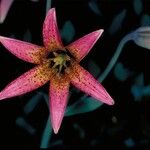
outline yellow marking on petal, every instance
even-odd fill
[[[65,48],[61,46],[59,46],[61,45],[54,40],[51,40],[48,44],[47,50],[50,52],[52,51],[59,50],[57,49],[65,50]]]

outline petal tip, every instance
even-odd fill
[[[0,39],[3,39],[5,37],[1,36],[0,35]]]
[[[58,134],[59,128],[55,128],[53,129],[55,134]]]
[[[55,15],[56,12],[55,8],[51,8],[48,13],[54,13]]]
[[[55,7],[54,7],[49,10],[51,10],[55,11]]]
[[[52,122],[52,127],[55,134],[57,134],[60,128],[60,121],[59,123],[57,122]]]
[[[104,31],[104,29],[103,29],[96,30],[100,33],[103,33]]]
[[[99,38],[101,36],[104,31],[104,29],[100,29],[96,31],[99,35]]]
[[[114,105],[115,104],[114,100],[110,97],[108,97],[107,104],[110,105]]]
[[[110,105],[114,105],[115,103],[113,99],[112,99],[110,103]]]

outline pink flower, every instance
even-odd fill
[[[3,23],[8,13],[11,6],[14,1],[15,0],[0,0],[0,23]],[[31,1],[35,2],[38,0],[32,0]]]
[[[14,0],[1,0],[0,3],[0,23],[3,23],[11,6]]]
[[[13,54],[19,58],[25,61],[32,63],[37,64],[37,66],[19,77],[8,85],[6,87],[3,91],[0,92],[0,100],[16,96],[27,93],[40,87],[46,83],[50,80],[50,96],[49,101],[51,122],[55,133],[57,133],[60,127],[65,111],[68,99],[67,98],[69,93],[69,89],[70,83],[84,92],[92,96],[96,99],[101,101],[109,105],[113,105],[114,101],[113,100],[104,88],[91,74],[79,65],[79,63],[89,52],[101,35],[104,30],[98,30],[86,35],[78,40],[74,42],[69,45],[64,47],[61,41],[60,34],[59,35],[56,19],[56,15],[55,10],[53,7],[48,13],[44,22],[43,29],[43,35],[44,47],[39,46],[35,45],[25,42],[21,41],[0,36],[0,42]]]

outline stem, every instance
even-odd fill
[[[52,135],[52,129],[51,124],[49,118],[50,117],[48,117],[46,125],[44,130],[43,133],[42,137],[41,142],[40,148],[48,148],[49,147],[49,143]]]
[[[47,0],[46,3],[46,15],[47,13],[51,7],[51,0]]]
[[[117,61],[122,51],[124,46],[128,41],[133,39],[132,35],[133,37],[133,35],[134,34],[130,33],[126,35],[120,42],[116,50],[116,51],[108,64],[106,68],[103,72],[98,78],[99,81],[103,82],[106,77],[107,77],[109,73],[112,69]],[[89,96],[85,94],[84,96],[79,99],[81,100],[82,98],[86,98]]]
[[[108,64],[106,68],[103,72],[98,79],[99,81],[103,82],[103,80],[107,77],[109,73],[112,69],[117,61],[122,51],[125,44],[130,40],[132,40],[132,33],[131,33],[129,34],[128,34],[122,39],[117,48],[116,51]]]

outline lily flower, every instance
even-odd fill
[[[72,84],[79,89],[84,92],[98,100],[109,105],[113,105],[114,101],[113,100],[102,85],[87,71],[78,64],[89,52],[101,35],[103,31],[102,29],[98,30],[86,35],[72,43],[67,46],[63,46],[58,29],[57,25],[55,8],[49,9],[49,11],[44,22],[43,29],[43,37],[44,47],[13,39],[5,37],[0,36],[0,41],[3,45],[6,48],[13,54],[19,58],[25,61],[32,63],[37,64],[37,66],[22,75],[5,87],[0,93],[0,100],[24,94],[40,87],[49,81],[50,81],[50,87],[49,91],[50,95],[49,102],[51,123],[55,133],[57,133],[60,127],[65,111],[68,100],[69,88],[70,84]]]

